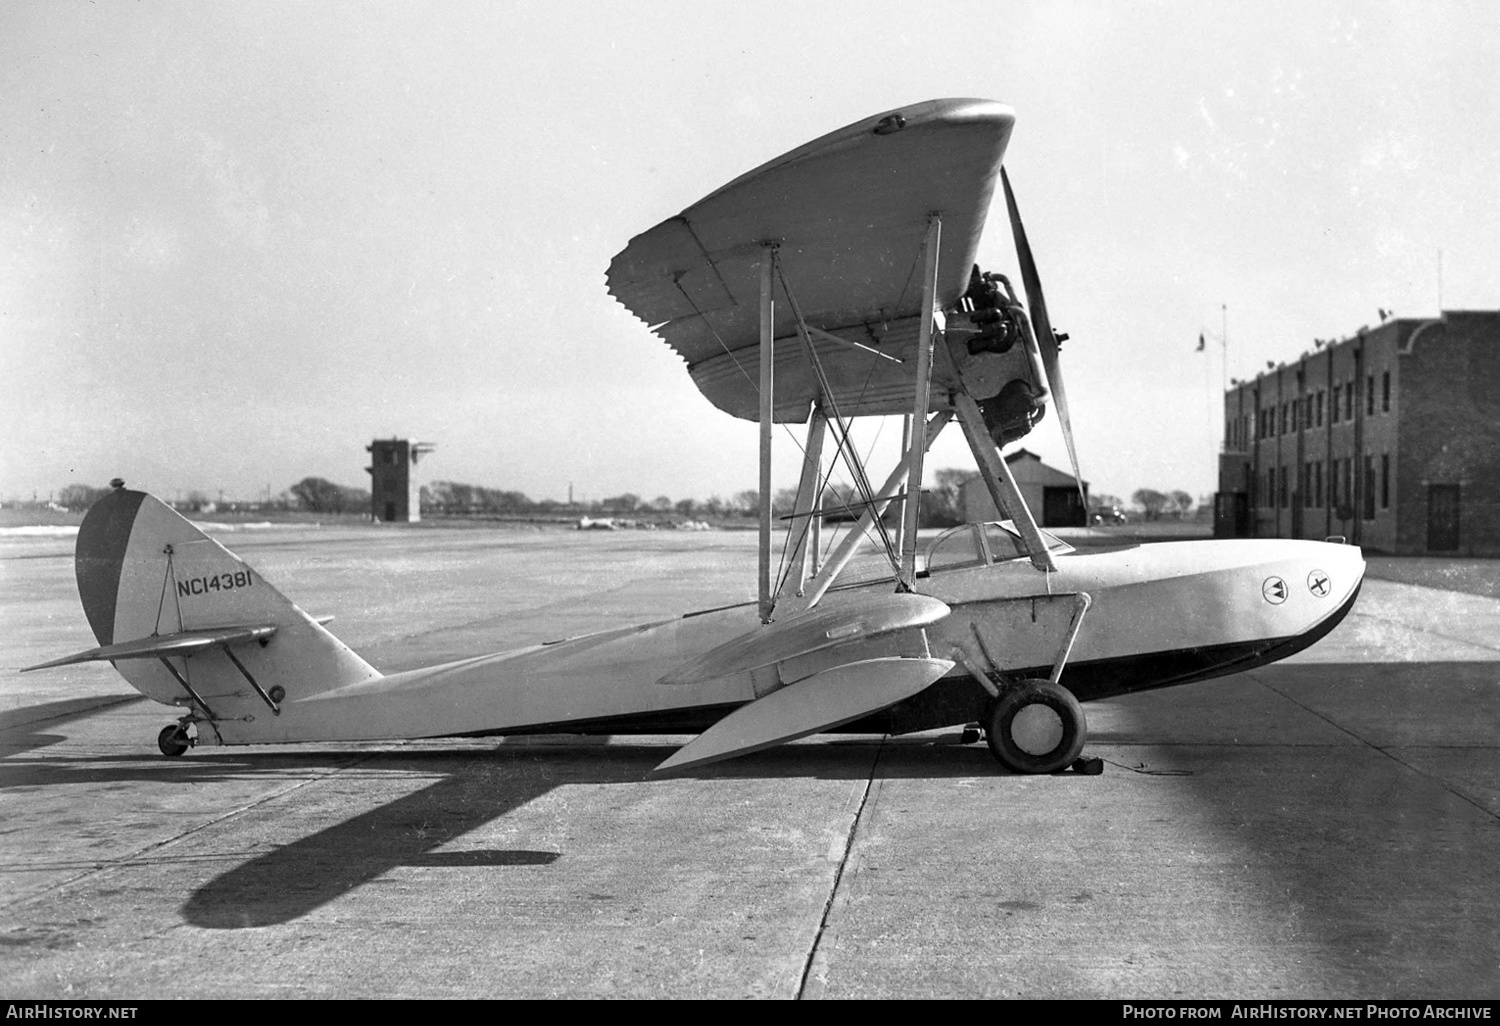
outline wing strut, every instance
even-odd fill
[[[1057,566],[1038,529],[1032,514],[1020,493],[1008,465],[1000,455],[984,425],[983,416],[973,398],[964,391],[954,395],[954,405],[979,470],[997,510],[1013,521],[1028,551],[1032,564],[1039,570],[1056,572]]]
[[[762,622],[770,622],[774,603],[770,553],[772,517],[771,467],[772,453],[774,360],[774,310],[773,283],[777,254],[775,244],[765,244],[762,249],[760,272],[760,341],[759,353],[760,507],[758,583],[759,591],[759,612]]]
[[[820,400],[831,411],[837,452],[842,453],[850,474],[863,502],[868,505],[873,504],[876,498],[865,467],[850,437],[850,423],[841,414],[821,361],[812,342],[811,330],[785,276],[778,270],[782,287],[792,311],[805,354],[817,380]],[[883,521],[876,520],[875,527],[894,571],[899,579],[901,572],[897,543],[891,538]],[[903,581],[903,590],[910,590],[910,581]]]
[[[917,358],[917,376],[914,391],[912,423],[926,422],[928,411],[933,352],[934,321],[942,315],[936,308],[936,293],[942,222],[941,215],[934,214],[929,218],[924,246],[924,264]],[[913,445],[908,448],[909,471],[907,475],[909,500],[902,506],[901,581],[909,589],[915,581],[916,540],[918,525],[925,445]]]
[[[820,515],[797,516],[793,521],[789,548],[791,566],[776,592],[777,601],[788,591],[800,593],[811,573],[815,573],[819,539]],[[816,511],[820,505],[821,463],[822,446],[826,435],[827,419],[820,404],[815,404],[809,420],[802,472],[793,509]]]
[[[810,590],[795,602],[795,610],[809,609],[819,602],[833,581],[852,558],[858,545],[874,522],[881,516],[905,480],[910,464],[908,452],[902,458],[878,493],[874,503],[866,507],[858,523],[844,537],[839,546],[809,580]],[[925,448],[929,448],[953,416],[950,411],[941,411],[927,420],[920,444]],[[913,447],[919,443],[914,438]]]

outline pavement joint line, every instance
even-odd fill
[[[1340,731],[1358,740],[1361,744],[1415,774],[1435,783],[1441,788],[1490,818],[1500,822],[1500,814],[1451,785],[1448,781],[1413,765],[1395,754],[1396,749],[1423,747],[1453,747],[1449,746],[1425,746],[1395,745],[1383,747],[1365,738],[1270,684],[1257,680],[1257,683]]]
[[[1430,635],[1468,646],[1493,651],[1500,652],[1500,646],[1487,644],[1469,639],[1456,637],[1430,628],[1414,625],[1394,618],[1361,612],[1354,615],[1367,619],[1395,625],[1404,629]]]
[[[131,853],[47,886],[34,893],[9,902],[0,903],[0,908],[7,911],[23,908],[46,896],[93,877],[102,876],[121,869],[133,867],[142,856],[174,844],[210,827],[223,822],[275,799],[317,782],[329,779],[373,757],[376,752],[368,752],[341,766],[336,767],[325,773],[295,781],[291,785],[271,792],[255,800],[191,827],[171,837],[145,845]]]
[[[1488,592],[1475,591],[1457,587],[1437,585],[1405,580],[1392,576],[1383,576],[1377,573],[1371,573],[1367,568],[1366,575],[1368,579],[1414,588],[1465,595],[1494,600],[1500,597]]]
[[[851,821],[843,852],[840,858],[822,913],[818,927],[806,958],[795,996],[796,1001],[803,999],[822,939],[827,929],[831,913],[847,866],[850,858],[860,823],[864,815],[875,781],[877,768],[885,746],[885,737],[876,750],[859,804]]]

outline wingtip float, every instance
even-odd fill
[[[184,711],[157,739],[165,755],[197,746],[541,733],[693,733],[699,735],[652,772],[672,776],[827,730],[902,733],[980,722],[999,761],[1015,772],[1053,773],[1075,760],[1088,735],[1081,702],[1219,676],[1283,658],[1325,636],[1353,607],[1365,570],[1358,548],[1310,541],[1248,540],[1170,543],[1080,553],[1038,527],[998,449],[1031,431],[1051,398],[1065,422],[1058,348],[1009,181],[1004,183],[1030,314],[1005,278],[972,264],[1015,115],[992,101],[941,100],[874,115],[760,166],[635,239],[609,266],[609,290],[683,356],[695,383],[717,407],[761,423],[806,423],[800,482],[780,561],[773,561],[770,506],[761,509],[759,602],[389,675],[380,673],[220,544],[157,499],[119,485],[88,512],[77,539],[79,597],[99,647],[32,668],[106,659],[145,696]],[[918,549],[916,492],[927,447],[956,418],[1003,521],[958,526]],[[860,416],[902,414],[910,443],[878,487],[849,437]],[[848,508],[859,520],[837,544],[823,544],[823,484],[839,462],[853,483]],[[849,562],[873,549],[884,572],[846,579]],[[1070,423],[1062,426],[1076,468]]]

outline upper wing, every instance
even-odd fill
[[[682,355],[701,391],[720,409],[746,419],[758,418],[759,268],[765,243],[776,243],[782,272],[808,325],[900,359],[914,352],[918,331],[922,246],[930,215],[942,215],[942,241],[937,300],[946,309],[965,291],[1014,118],[1011,109],[990,100],[950,99],[930,101],[867,118],[813,141],[742,176],[636,238],[612,261],[607,276],[610,292]],[[824,338],[814,342],[842,413],[910,413],[915,362],[898,362]],[[795,339],[796,319],[778,284],[775,317],[776,346],[775,420],[804,421],[818,388]]]

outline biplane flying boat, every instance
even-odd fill
[[[180,755],[191,746],[543,733],[697,733],[653,772],[666,775],[833,729],[896,734],[979,723],[996,758],[1015,772],[1054,773],[1078,760],[1088,729],[1080,702],[1211,678],[1275,661],[1315,643],[1351,610],[1365,570],[1357,547],[1302,541],[1235,540],[1153,544],[1082,553],[1038,528],[1000,452],[1053,407],[1078,472],[1055,332],[1003,162],[1015,115],[1005,105],[962,98],[921,103],[856,122],[753,170],[632,240],[608,268],[609,291],[681,355],[694,382],[715,407],[760,424],[758,602],[413,670],[382,675],[216,541],[152,496],[120,486],[90,510],[77,537],[76,573],[84,611],[100,646],[43,666],[107,659],[145,696],[184,711],[157,739],[163,754]],[[955,527],[919,549],[917,527],[924,456],[938,434],[956,419],[1003,521]],[[997,182],[1004,191],[1026,302],[1005,276],[975,266],[976,249]],[[805,424],[798,495],[783,530],[772,531],[771,431]],[[850,438],[860,417],[902,416],[908,435],[895,468],[877,484]],[[853,498],[821,507],[835,465],[852,481]],[[822,538],[830,513],[853,511],[859,519],[839,540]]]

